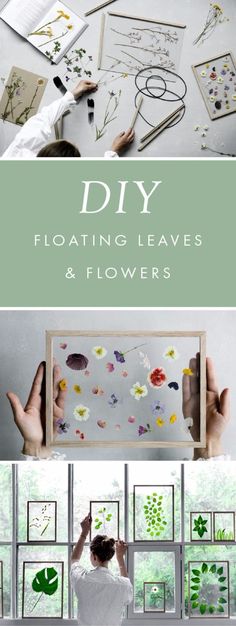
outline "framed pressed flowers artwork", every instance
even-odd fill
[[[46,331],[47,371],[47,446],[111,446],[150,447],[205,447],[206,360],[205,353],[205,331],[183,332],[128,331],[124,332],[90,331]],[[55,380],[54,362],[59,365],[60,378]],[[56,386],[56,395],[52,392]]]
[[[57,501],[27,501],[27,542],[56,542],[57,538]]]
[[[193,71],[209,114],[212,121],[222,117],[230,114],[236,112],[236,64],[231,52],[228,52],[192,66]]]

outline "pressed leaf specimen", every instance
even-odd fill
[[[228,562],[218,562],[211,561],[207,562],[189,562],[189,617],[218,617],[222,614],[225,618],[229,616],[229,566]]]
[[[96,124],[96,137],[95,141],[97,141],[101,139],[104,135],[109,124],[117,118],[117,110],[119,106],[121,95],[121,90],[120,90],[116,93],[110,90],[106,108],[104,113],[104,117],[100,129]]]

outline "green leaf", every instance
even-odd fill
[[[194,585],[190,587],[192,588],[190,589],[197,591],[199,591],[200,587],[198,585]]]
[[[226,604],[227,602],[227,600],[225,598],[221,597],[220,596],[219,601],[218,599],[219,604]]]
[[[200,607],[200,611],[201,615],[205,614],[207,609],[207,605],[205,604],[201,604]]]
[[[216,564],[213,564],[210,568],[209,572],[210,571],[212,573],[216,573]]]
[[[223,566],[221,566],[217,571],[218,575],[221,576],[223,574],[224,570]]]
[[[39,593],[43,593],[50,596],[56,592],[58,588],[58,574],[54,567],[44,568],[38,572],[33,580],[32,584],[32,588],[35,592]]]
[[[227,587],[225,586],[221,586],[219,589],[220,592],[226,591],[227,589]]]
[[[192,604],[192,609],[194,609],[198,607],[199,605],[200,604],[196,601],[195,600]]]
[[[197,600],[199,596],[198,593],[194,593],[194,595],[193,593],[190,599],[192,601]]]
[[[195,576],[199,576],[201,572],[199,572],[201,571],[197,569],[193,569],[192,572]]]
[[[217,607],[217,611],[222,613],[223,611],[224,613],[224,607],[220,605],[218,606]]]
[[[225,581],[226,579],[226,577],[222,577],[222,575],[219,579],[219,581],[220,583]]]
[[[208,609],[209,613],[212,614],[215,612],[215,607],[212,605],[210,605]]]
[[[208,565],[205,563],[203,563],[202,566],[201,571],[202,569],[202,573],[207,573],[208,571]]]
[[[190,580],[194,583],[198,583],[196,584],[200,583],[200,578],[196,577],[194,577]]]

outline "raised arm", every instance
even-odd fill
[[[81,523],[81,533],[77,543],[72,553],[71,561],[80,561],[83,551],[86,540],[88,535],[90,531],[92,520],[90,516],[90,514],[88,514]]]
[[[120,540],[119,539],[116,543],[116,556],[120,572],[120,576],[127,578],[129,578],[126,565],[125,562],[125,555],[127,551],[127,545],[124,541]]]

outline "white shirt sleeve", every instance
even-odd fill
[[[119,582],[123,584],[122,585],[124,589],[124,604],[127,605],[131,603],[133,599],[133,586],[129,578],[127,577],[123,577],[119,576]]]
[[[71,583],[73,587],[74,591],[76,591],[77,584],[81,577],[82,578],[85,574],[86,576],[87,571],[80,565],[79,561],[74,561],[73,563],[72,561],[70,573]]]
[[[111,151],[106,151],[104,155],[104,158],[109,159],[119,159],[119,155],[115,152],[110,150]]]
[[[28,120],[16,136],[14,140],[3,155],[2,159],[13,159],[18,157],[18,152],[24,149],[34,153],[36,155],[51,139],[52,128],[62,115],[72,107],[76,102],[72,93],[68,91],[62,98],[58,99],[49,105],[45,107],[37,114]]]

